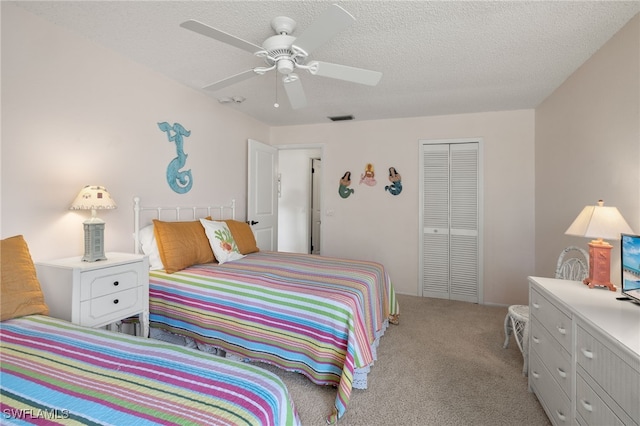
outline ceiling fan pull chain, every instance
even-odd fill
[[[279,107],[278,98],[278,74],[276,73],[274,73],[275,77],[275,100],[274,107],[277,108]]]

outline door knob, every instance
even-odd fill
[[[251,221],[246,222],[250,225],[254,225],[259,223],[260,222],[256,221],[251,220]]]

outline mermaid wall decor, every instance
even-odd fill
[[[358,183],[362,184],[363,183],[369,186],[375,186],[377,182],[376,181],[374,177],[375,176],[374,167],[372,163],[367,163],[365,168],[365,172],[361,175],[360,182]]]
[[[402,189],[401,176],[394,167],[389,167],[389,176],[388,178],[392,185],[386,185],[384,189],[393,195],[397,195],[401,193]]]
[[[176,146],[177,156],[169,164],[167,168],[166,175],[167,181],[172,190],[177,193],[182,194],[189,192],[193,184],[191,169],[184,171],[180,171],[186,164],[187,155],[184,151],[183,146],[184,144],[183,137],[189,137],[191,132],[187,130],[180,124],[175,122],[172,127],[166,122],[162,122],[157,125],[162,131],[167,133],[169,142],[175,142]]]
[[[338,193],[341,197],[345,199],[355,192],[355,190],[349,187],[351,184],[351,172],[347,171],[340,180],[339,189]]]

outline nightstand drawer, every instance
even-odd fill
[[[570,353],[572,344],[572,319],[564,312],[534,289],[531,290],[531,301],[530,306],[531,312],[531,316],[536,318],[557,341]]]
[[[140,285],[141,279],[140,263],[135,263],[82,272],[81,277],[81,300],[84,301],[116,292],[134,288]]]
[[[111,318],[120,319],[125,315],[128,310],[135,310],[140,306],[143,286],[131,289],[114,293],[104,296],[81,302],[80,313],[81,311],[82,325],[91,327],[100,324],[108,323]]]

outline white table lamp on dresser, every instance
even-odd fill
[[[619,293],[591,289],[580,282],[536,277],[529,277],[530,301],[529,387],[537,396],[551,421],[555,425],[621,425],[640,426],[640,305],[629,301],[618,300]]]

